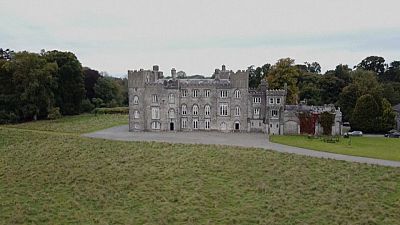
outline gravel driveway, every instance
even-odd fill
[[[353,156],[324,152],[316,151],[269,142],[267,135],[260,133],[232,133],[210,132],[128,132],[128,125],[124,125],[82,135],[86,137],[126,141],[149,141],[175,143],[196,144],[210,144],[234,146],[261,148],[280,152],[291,153],[308,156],[322,158],[326,158],[345,161],[372,164],[395,167],[400,167],[400,162],[396,161],[385,160],[362,157]]]

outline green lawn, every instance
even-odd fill
[[[71,116],[67,116],[57,120],[44,120],[32,122],[16,124],[14,125],[7,125],[7,127],[31,130],[36,130],[57,132],[68,133],[75,133],[79,134],[91,132],[119,125],[128,124],[128,115],[110,114],[100,114],[96,115],[92,114],[81,114],[83,115]]]
[[[0,224],[330,224],[378,224],[387,225],[400,223],[400,168],[393,168],[314,158],[255,149],[200,145],[122,142],[86,138],[66,133],[48,132],[37,131],[33,129],[68,132],[73,132],[67,128],[87,124],[76,130],[80,133],[86,130],[92,131],[100,127],[91,116],[84,116],[79,119],[66,119],[50,122],[37,122],[39,127],[19,125],[22,129],[8,128],[0,125]],[[56,128],[58,123],[63,124],[64,129]]]
[[[400,139],[389,138],[379,137],[351,137],[350,141],[349,139],[340,138],[340,141],[337,143],[327,143],[322,141],[322,139],[310,139],[305,136],[270,136],[270,141],[278,143],[293,146],[311,149],[321,151],[331,152],[336,153],[350,155],[360,156],[383,159],[390,160],[400,161]]]

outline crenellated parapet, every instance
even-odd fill
[[[270,89],[266,90],[267,97],[268,96],[285,96],[286,94],[286,90],[282,89]]]

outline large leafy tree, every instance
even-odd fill
[[[270,88],[277,89],[282,88],[286,83],[288,92],[287,97],[287,104],[294,104],[298,103],[299,95],[299,89],[297,85],[298,79],[300,75],[300,71],[295,65],[295,61],[289,58],[279,59],[276,64],[272,66],[270,71],[268,73],[267,77],[269,84]]]
[[[360,69],[351,72],[351,77],[352,81],[349,85],[343,88],[339,95],[338,104],[341,108],[343,113],[344,120],[349,120],[352,116],[353,112],[357,99],[364,95],[369,94],[374,97],[375,101],[379,103],[378,106],[378,113],[381,113],[382,91],[383,91],[382,87],[379,83],[374,72]]]
[[[249,87],[252,88],[257,88],[260,84],[262,79],[266,79],[265,78],[271,68],[271,65],[269,64],[265,64],[261,67],[258,67],[254,69],[254,66],[252,66],[248,67],[249,75]]]
[[[96,98],[100,99],[109,107],[114,107],[122,104],[123,99],[122,94],[122,89],[121,87],[114,78],[110,77],[100,77],[94,87],[95,94]]]
[[[46,118],[49,111],[53,107],[54,103],[53,99],[54,99],[53,91],[56,87],[56,83],[54,80],[54,74],[56,74],[57,66],[55,63],[49,63],[38,54],[25,52],[21,52],[14,55],[13,59],[10,63],[9,68],[12,73],[12,83],[14,86],[14,94],[17,98],[15,113],[22,119],[28,119]]]
[[[300,75],[298,79],[299,95],[299,99],[302,101],[306,101],[308,105],[317,105],[321,104],[321,95],[320,86],[319,88],[321,76],[322,75],[318,74],[312,73],[305,70],[302,70]]]
[[[67,115],[78,114],[80,110],[81,103],[85,96],[84,78],[81,64],[77,58],[73,53],[69,52],[54,51],[44,52],[44,56],[48,62],[54,62],[58,65],[58,69],[54,79],[58,82],[58,87],[54,90],[56,105],[60,108],[62,115]]]
[[[385,71],[386,63],[385,65],[385,60],[383,57],[377,56],[369,56],[361,61],[357,66],[357,68],[365,70],[373,71],[374,72],[379,76],[381,76]]]
[[[352,117],[351,124],[352,128],[356,130],[360,130],[364,132],[372,132],[376,131],[376,127],[378,126],[379,116],[380,116],[379,111],[379,105],[375,100],[375,99],[372,95],[368,94],[362,96],[357,100]]]
[[[96,70],[91,69],[86,67],[83,68],[84,82],[85,86],[86,96],[87,99],[91,99],[95,97],[94,87],[97,81],[101,76],[99,72]]]
[[[396,118],[396,114],[393,109],[389,101],[385,99],[383,99],[382,102],[382,114],[380,123],[381,125],[381,131],[386,132],[394,128],[396,123],[395,118]]]
[[[400,82],[400,61],[393,61],[385,72],[385,73],[380,76],[380,80],[383,82]]]

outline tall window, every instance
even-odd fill
[[[185,129],[186,127],[187,129],[187,118],[182,118],[181,121],[181,128]]]
[[[207,89],[204,91],[204,95],[207,99],[210,95],[210,90],[208,89]]]
[[[182,89],[182,92],[181,90],[182,97],[187,97],[188,91],[187,89]]]
[[[235,108],[235,116],[240,116],[240,108],[241,107],[237,106]]]
[[[198,91],[199,90],[195,89],[191,92],[193,92],[193,97],[196,98],[198,97]]]
[[[260,113],[260,108],[255,108],[254,111],[254,115],[257,119],[259,117]]]
[[[272,98],[269,99],[270,104],[274,104],[274,99]]]
[[[152,97],[152,101],[153,103],[157,103],[158,101],[158,96],[155,94],[153,94]]]
[[[254,97],[253,100],[254,103],[261,103],[261,97]]]
[[[274,117],[278,117],[278,110],[271,110],[271,116]]]
[[[210,110],[210,105],[206,105],[205,108],[205,116],[209,116],[210,114],[211,108]]]
[[[137,110],[135,111],[134,112],[134,119],[139,119],[140,115],[139,111]]]
[[[170,119],[175,118],[175,110],[174,109],[170,109],[168,114],[169,118],[172,118]]]
[[[241,96],[240,90],[235,90],[235,94],[234,92],[235,98],[240,98]]]
[[[205,128],[206,130],[210,129],[210,119],[206,119],[205,122]]]
[[[281,102],[281,98],[277,98],[276,101],[277,104],[280,104]]]
[[[161,127],[161,123],[157,121],[153,121],[151,124],[153,130],[159,130]]]
[[[138,96],[135,95],[133,98],[133,104],[139,104],[139,100]]]
[[[160,119],[160,111],[158,107],[153,107],[152,110],[152,119]]]
[[[223,98],[227,98],[228,96],[228,91],[226,90],[221,90],[220,93],[220,97]]]
[[[193,115],[198,115],[198,106],[197,105],[193,105],[192,112]]]
[[[175,104],[175,95],[171,93],[169,95],[169,103],[173,104],[174,102]]]
[[[193,129],[198,129],[198,119],[193,119]]]
[[[181,107],[181,114],[183,115],[187,115],[187,107],[184,103]]]
[[[220,106],[220,116],[227,116],[228,114],[228,104],[226,103],[221,103]]]

